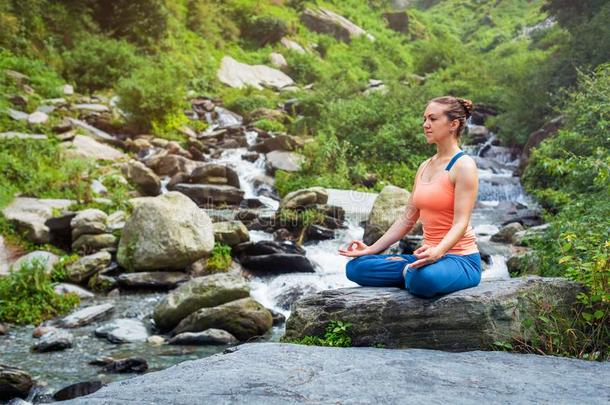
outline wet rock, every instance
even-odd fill
[[[261,336],[271,328],[272,324],[272,316],[270,312],[259,303],[252,298],[248,297],[233,301],[217,306],[209,308],[202,308],[194,312],[182,320],[171,333],[175,335],[186,332],[197,332],[206,330],[210,328],[215,328],[224,330],[230,333],[241,341],[244,341],[257,336]]]
[[[176,288],[180,284],[189,280],[189,274],[182,272],[170,272],[156,271],[154,272],[143,272],[127,273],[119,275],[117,278],[118,285],[122,287],[140,289],[168,290]]]
[[[249,288],[244,278],[236,275],[223,273],[193,279],[182,285],[163,298],[155,308],[153,316],[156,326],[162,330],[169,330],[176,326],[179,322],[190,314],[201,308],[217,306],[227,302],[249,296]]]
[[[92,276],[89,280],[87,284],[88,288],[95,292],[100,293],[108,292],[114,289],[118,286],[118,281],[117,283],[116,277],[110,276],[103,274],[97,273]],[[116,291],[118,292],[118,288]]]
[[[52,218],[57,210],[61,211],[66,209],[74,202],[70,200],[54,199],[41,199],[25,197],[17,197],[6,207],[1,212],[9,222],[16,227],[18,232],[23,233],[30,240],[36,243],[42,244],[50,242],[50,233],[49,228],[44,224],[48,219]]]
[[[424,299],[416,297],[399,288],[375,288],[369,287],[347,288],[324,291],[304,297],[295,304],[286,325],[286,338],[292,339],[307,335],[322,336],[329,319],[339,319],[353,324],[352,335],[354,346],[373,346],[380,343],[389,348],[414,347],[452,351],[479,350],[491,350],[496,340],[509,341],[519,337],[521,321],[533,307],[528,307],[528,301],[524,298],[542,294],[559,313],[569,314],[578,294],[582,289],[578,284],[559,278],[529,277],[498,281],[482,282],[479,286],[439,297]],[[521,302],[522,307],[515,311],[516,302]]]
[[[220,345],[235,344],[239,341],[231,334],[223,330],[211,328],[201,332],[189,332],[181,333],[171,338],[168,343],[171,345]]]
[[[43,251],[35,251],[27,254],[21,257],[14,262],[11,267],[14,270],[19,270],[22,266],[27,265],[31,265],[37,262],[41,263],[44,267],[45,273],[50,274],[53,270],[54,265],[59,262],[59,257],[51,252]]]
[[[76,285],[71,284],[67,283],[59,283],[54,287],[54,291],[59,294],[63,295],[69,293],[77,295],[81,299],[89,299],[94,297],[96,295]]]
[[[196,206],[189,198],[179,192],[169,192],[158,197],[146,197],[137,199],[134,210],[124,226],[118,249],[117,260],[122,267],[133,271],[170,270],[182,270],[189,264],[203,257],[207,257],[213,249],[214,241],[213,230],[211,221],[207,214]]]
[[[300,18],[302,23],[309,29],[315,32],[327,34],[334,36],[337,40],[349,43],[355,37],[365,35],[369,40],[374,40],[373,36],[344,17],[326,9],[321,8],[319,9],[305,9]]]
[[[264,241],[252,242],[246,242],[233,247],[232,254],[239,258],[242,256],[254,256],[278,253],[284,253],[305,255],[305,250],[301,247],[292,242],[280,242],[265,240]]]
[[[279,325],[285,323],[286,319],[284,315],[283,314],[270,309],[273,319],[273,324],[274,326]]]
[[[69,117],[68,118],[73,127],[80,128],[86,132],[88,136],[92,138],[96,141],[106,143],[112,145],[118,146],[122,146],[122,142],[116,138],[105,132],[101,130],[90,125],[83,121]]]
[[[46,334],[54,332],[58,330],[57,328],[53,326],[47,325],[43,323],[43,324],[40,325],[36,327],[32,333],[32,337],[35,338],[39,338]]]
[[[466,136],[465,135],[466,140],[465,142],[470,145],[477,145],[485,143],[489,137],[489,130],[485,126],[481,125],[472,125],[467,127],[468,129]]]
[[[3,364],[0,364],[0,400],[9,400],[16,397],[26,398],[29,392],[34,385],[34,381],[30,375],[22,369]]]
[[[256,152],[248,152],[241,155],[241,157],[242,159],[250,162],[254,162],[259,158],[259,154]]]
[[[249,65],[239,62],[228,56],[224,56],[221,61],[221,65],[216,75],[220,81],[234,88],[240,88],[246,86],[251,86],[260,89],[267,87],[278,89],[287,86],[293,85],[294,81],[288,76],[282,72],[264,65]]]
[[[6,335],[7,334],[9,330],[9,326],[7,324],[1,323],[0,324],[0,336]]]
[[[66,266],[67,280],[79,284],[86,283],[90,277],[106,268],[111,263],[111,254],[105,251],[101,251],[92,255],[85,256]]]
[[[332,239],[336,236],[333,230],[320,225],[313,224],[307,227],[306,234],[308,240],[327,240]]]
[[[296,285],[289,288],[283,290],[275,299],[279,308],[286,310],[290,310],[294,303],[306,295],[316,292],[316,290],[313,286],[309,285],[304,286]]]
[[[512,276],[516,276],[536,274],[537,270],[540,266],[540,260],[534,252],[530,251],[523,251],[517,253],[510,256],[506,262],[506,264],[508,271]]]
[[[238,206],[243,199],[244,191],[234,187],[226,185],[196,184],[186,184],[182,183],[174,185],[174,189],[190,197],[194,202],[203,207],[212,207],[218,205],[225,205]]]
[[[103,383],[99,380],[94,380],[90,381],[80,382],[72,384],[59,390],[53,395],[53,399],[57,401],[65,401],[71,399],[88,395],[97,391],[103,387]]]
[[[513,222],[515,223],[510,223],[505,226],[501,228],[499,232],[491,236],[490,240],[494,242],[507,243],[511,243],[514,235],[518,232],[522,231],[524,229],[522,225],[517,222]]]
[[[315,271],[311,262],[308,258],[300,254],[278,253],[255,256],[244,256],[240,257],[240,263],[250,271],[258,275],[264,275],[292,273],[298,272],[309,273],[314,273]]]
[[[59,326],[65,328],[72,328],[81,327],[91,323],[105,319],[114,311],[114,305],[108,303],[88,307],[80,309],[63,318],[59,323]]]
[[[41,352],[60,351],[72,347],[74,339],[73,335],[67,331],[61,330],[57,330],[52,332],[42,335],[40,339],[32,346],[32,351],[37,352]]]
[[[110,343],[122,343],[145,342],[149,335],[142,321],[136,319],[126,318],[118,318],[120,319],[115,319],[101,326],[95,330],[95,336],[107,339]]]
[[[240,188],[239,178],[237,172],[232,168],[225,164],[211,163],[206,163],[195,168],[190,175],[190,182],[196,184],[216,184],[232,186],[236,188]]]
[[[300,155],[294,152],[282,151],[273,151],[266,154],[266,170],[270,175],[274,175],[277,170],[281,170],[290,172],[294,172],[299,171],[302,164],[304,160],[303,156]]]
[[[297,190],[289,193],[283,198],[280,204],[280,208],[293,209],[313,204],[326,204],[328,200],[328,193],[321,187],[313,187],[305,189]]]
[[[93,365],[104,366],[103,371],[111,373],[143,373],[148,369],[148,365],[145,359],[138,357],[133,357],[121,359],[115,359],[108,357],[104,357],[106,358],[97,359],[89,363]]]
[[[243,223],[239,221],[224,221],[222,222],[217,222],[213,223],[214,237],[216,243],[222,243],[226,245],[233,246],[237,245],[237,244],[249,241],[250,237],[247,229]]]
[[[380,238],[390,227],[394,222],[404,214],[405,205],[409,198],[410,194],[407,190],[390,185],[383,188],[375,200],[373,207],[365,226],[363,241],[365,244],[370,245]]]
[[[161,190],[161,182],[158,176],[149,168],[140,162],[132,160],[127,165],[123,166],[123,171],[126,177],[132,181],[143,195],[150,196],[156,196],[160,194]]]
[[[147,339],[147,343],[152,345],[155,346],[159,346],[165,344],[165,338],[161,337],[163,336],[156,335],[152,335],[154,336],[149,336]]]

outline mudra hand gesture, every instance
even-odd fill
[[[349,242],[346,248],[339,247],[338,251],[340,255],[350,257],[357,257],[367,255],[373,253],[368,245],[363,242],[359,240],[353,240]]]

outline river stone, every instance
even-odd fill
[[[280,204],[280,208],[285,208],[292,209],[313,204],[326,204],[328,200],[328,193],[323,187],[310,187],[312,188],[301,189],[288,193],[282,200]]]
[[[179,183],[174,186],[174,189],[188,196],[201,207],[212,207],[216,205],[223,205],[223,204],[235,206],[240,204],[243,199],[244,191],[232,186],[225,185],[197,184],[191,184]]]
[[[27,120],[29,115],[29,114],[16,110],[9,108],[8,110],[8,114],[12,120],[20,121]]]
[[[496,352],[482,352],[450,353],[439,351],[415,349],[399,350],[355,347],[339,348],[273,343],[247,343],[228,354],[218,354],[201,359],[182,363],[164,370],[150,373],[125,381],[111,383],[95,393],[66,403],[66,405],[82,404],[91,405],[131,405],[136,397],[140,403],[171,403],[175,405],[198,403],[221,403],[281,405],[310,403],[315,404],[435,404],[456,403],[467,404],[558,403],[573,404],[585,402],[589,404],[607,404],[610,400],[610,364],[550,356]]]
[[[291,339],[311,335],[323,336],[328,320],[337,319],[353,324],[353,346],[373,346],[381,344],[389,348],[425,348],[452,351],[491,350],[495,341],[509,341],[520,336],[521,320],[531,315],[524,315],[529,309],[529,298],[539,294],[552,302],[552,306],[570,316],[571,307],[576,301],[576,296],[582,289],[578,284],[559,278],[530,277],[496,281],[482,282],[479,286],[431,299],[425,299],[414,296],[400,288],[383,288],[363,287],[328,290],[307,296],[296,302],[286,325],[286,338]]]
[[[74,339],[73,335],[67,331],[63,330],[55,330],[55,331],[42,335],[38,341],[34,343],[32,347],[32,351],[37,352],[41,352],[60,351],[72,347]]]
[[[50,243],[50,233],[49,228],[44,224],[47,220],[53,217],[56,211],[67,209],[74,201],[61,199],[41,199],[25,197],[17,197],[6,207],[1,212],[9,222],[16,227],[19,233],[24,233],[27,238],[33,242],[41,244]]]
[[[204,331],[195,333],[189,332],[181,333],[170,339],[168,343],[172,345],[216,345],[235,344],[239,342],[233,335],[226,331],[219,329],[211,328]]]
[[[28,373],[21,369],[0,363],[0,400],[9,400],[16,397],[26,398],[30,390],[33,386],[34,382],[32,378]]]
[[[391,226],[394,222],[404,214],[405,207],[411,193],[406,190],[395,186],[389,185],[384,187],[375,200],[374,204],[367,221],[365,227],[363,240],[365,244],[370,245],[380,238]]]
[[[205,212],[197,207],[189,198],[178,192],[169,192],[157,197],[145,197],[136,200],[134,210],[124,226],[118,248],[117,259],[121,266],[131,271],[170,270],[181,270],[191,263],[210,254],[214,245],[214,238],[211,220]]]
[[[235,187],[239,189],[240,187],[240,181],[237,172],[232,168],[226,164],[212,163],[206,163],[195,168],[190,175],[190,182],[196,184],[223,184]],[[217,178],[224,179],[220,183],[213,181]]]
[[[104,366],[104,371],[111,373],[143,373],[148,369],[148,365],[145,359],[138,357],[131,357],[129,358],[114,360],[108,364]]]
[[[264,335],[271,328],[273,320],[270,312],[258,302],[252,298],[248,297],[233,301],[217,306],[209,308],[202,308],[194,312],[182,320],[172,332],[175,335],[186,332],[197,332],[206,330],[210,328],[215,328],[224,330],[230,333],[241,341],[245,341],[251,338]]]
[[[309,259],[301,254],[281,253],[273,253],[264,255],[250,256],[240,256],[240,263],[250,271],[260,275],[265,275],[291,273],[299,272],[300,273],[315,273],[313,265]]]
[[[167,290],[175,288],[180,284],[188,281],[189,275],[183,272],[170,272],[157,271],[153,272],[145,272],[125,273],[118,276],[117,279],[118,285],[122,287],[145,289],[162,289]]]
[[[271,64],[272,65],[276,68],[280,69],[284,68],[288,66],[288,64],[286,60],[282,54],[276,52],[272,52],[269,56],[269,60]]]
[[[98,337],[105,338],[112,343],[120,344],[123,343],[144,342],[148,339],[149,334],[143,322],[137,319],[125,318],[120,318],[111,321],[99,327],[95,331],[95,335]]]
[[[89,299],[94,297],[94,294],[84,289],[79,286],[67,283],[60,283],[55,286],[54,289],[55,292],[62,295],[70,293],[75,294],[81,299]]]
[[[260,89],[267,87],[277,89],[284,87],[293,85],[294,81],[284,73],[276,69],[263,65],[250,65],[239,62],[228,56],[224,56],[221,61],[221,65],[217,73],[218,79],[223,83],[234,88],[241,88],[247,86],[251,86]]]
[[[59,390],[53,395],[53,399],[57,401],[63,401],[80,397],[93,393],[97,391],[103,387],[103,383],[99,380],[93,380],[91,381],[87,381],[75,383],[63,388]]]
[[[50,274],[53,270],[54,265],[59,261],[59,257],[51,252],[43,251],[33,251],[23,256],[18,259],[12,264],[11,268],[15,271],[19,270],[24,264],[32,264],[37,261],[41,263],[44,267],[45,273]]]
[[[86,283],[89,278],[109,266],[112,258],[110,252],[102,251],[97,253],[79,258],[73,263],[66,266],[67,278],[68,281],[78,284]]]
[[[296,172],[300,170],[301,165],[304,161],[303,156],[298,154],[294,152],[284,151],[272,151],[265,155],[267,160],[266,165],[266,169],[269,174],[273,175],[277,170],[281,170],[291,172]]]
[[[115,250],[117,243],[117,238],[112,234],[85,234],[87,235],[82,235],[72,243],[72,249],[77,252],[94,252],[102,250]]]
[[[511,243],[513,238],[514,234],[523,230],[523,226],[518,222],[513,222],[501,228],[498,232],[491,236],[490,240],[494,242],[507,243]]]
[[[88,307],[80,309],[63,318],[59,323],[59,327],[70,328],[82,327],[86,325],[107,318],[114,310],[114,305],[108,303]]]
[[[114,161],[127,158],[127,155],[111,146],[102,143],[88,136],[76,135],[71,142],[65,142],[61,144],[64,149],[67,156],[71,158],[80,158],[100,160]]]
[[[148,196],[158,196],[161,192],[161,182],[158,176],[148,167],[138,161],[133,160],[123,166],[123,172],[127,178],[131,180],[142,194]]]
[[[108,215],[104,212],[98,209],[84,209],[86,210],[79,211],[70,222],[70,225],[72,229],[72,239],[75,240],[80,236],[84,234],[101,234],[107,232],[107,225]]]
[[[168,330],[173,328],[183,319],[200,308],[217,306],[225,303],[231,301],[249,296],[249,287],[244,278],[237,275],[226,273],[220,273],[207,276],[195,278],[182,285],[163,298],[155,308],[153,316],[156,326],[162,330]]]
[[[222,222],[217,222],[213,223],[214,235],[215,241],[218,243],[222,243],[230,246],[234,246],[240,243],[246,242],[250,240],[248,229],[246,227],[241,221],[224,221]]]
[[[298,145],[297,139],[294,137],[287,134],[278,134],[274,136],[265,139],[260,142],[249,147],[247,150],[262,153],[268,153],[272,151],[278,150],[287,151],[294,151]]]
[[[506,262],[506,266],[509,273],[513,275],[519,275],[536,274],[536,273],[540,266],[540,259],[534,252],[529,250],[518,252],[510,256]]]
[[[374,40],[373,36],[360,27],[356,25],[344,17],[327,9],[319,8],[321,9],[305,9],[300,17],[301,21],[309,30],[320,33],[328,34],[334,36],[337,40],[349,43],[354,38],[358,36],[364,35],[370,40]]]

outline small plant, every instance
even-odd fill
[[[315,336],[304,336],[301,338],[288,341],[290,343],[321,346],[336,347],[350,347],[352,344],[352,338],[350,335],[348,330],[352,327],[352,324],[347,322],[333,320],[327,325],[325,334],[323,338]]]
[[[64,255],[60,257],[58,262],[54,264],[53,269],[51,273],[51,281],[56,282],[61,282],[67,279],[69,274],[67,268],[67,266],[75,262],[80,257],[76,254],[72,254],[70,255]]]
[[[255,127],[268,132],[281,132],[285,131],[285,127],[281,122],[266,119],[262,119],[257,121],[253,124]]]
[[[18,269],[11,269],[8,276],[0,278],[0,321],[21,324],[36,324],[62,314],[79,305],[81,299],[75,294],[71,293],[60,295],[54,291],[51,275],[46,273],[44,261],[38,260],[33,260],[24,264]]]
[[[231,251],[231,247],[224,244],[218,243],[215,244],[210,256],[207,261],[207,265],[208,269],[218,271],[227,271],[232,262]]]

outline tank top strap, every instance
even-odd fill
[[[449,171],[457,160],[463,155],[465,154],[463,153],[465,152],[461,151],[456,154],[455,154],[451,160],[448,164],[445,169],[445,171]]]

